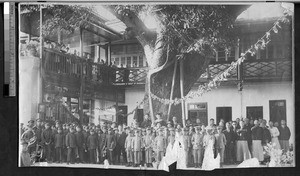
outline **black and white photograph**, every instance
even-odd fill
[[[168,3],[95,3],[19,3],[18,49],[19,129],[19,167],[56,167],[145,170],[160,170],[169,171],[169,165],[176,163],[177,170],[198,170],[209,171],[217,169],[282,167],[295,167],[295,117],[294,60],[294,4],[290,3]]]

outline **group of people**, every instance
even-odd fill
[[[261,163],[266,162],[266,158],[263,153],[263,146],[271,142],[278,148],[288,152],[289,146],[290,131],[284,119],[276,128],[271,120],[268,127],[265,119],[259,119],[251,121],[247,118],[241,119],[237,118],[236,121],[226,122],[221,119],[218,125],[216,125],[214,119],[210,119],[207,127],[197,119],[194,125],[188,120],[184,128],[175,116],[171,121],[165,122],[159,113],[156,115],[156,119],[153,123],[146,113],[144,120],[141,124],[135,123],[129,126],[125,124],[107,123],[101,125],[87,124],[89,125],[71,124],[61,124],[57,120],[55,124],[45,123],[38,119],[36,121],[30,120],[26,130],[21,130],[21,144],[27,146],[29,155],[42,146],[44,154],[43,157],[47,162],[66,162],[67,164],[82,163],[103,164],[107,158],[109,164],[118,165],[123,165],[136,167],[140,166],[153,167],[153,163],[159,164],[168,153],[174,146],[175,141],[179,141],[178,144],[182,149],[182,159],[186,167],[205,168],[212,167],[214,162],[219,163],[220,168],[224,164],[238,164],[245,160],[256,157]]]

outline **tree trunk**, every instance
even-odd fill
[[[208,58],[204,56],[197,53],[187,54],[181,59],[184,59],[183,63],[184,71],[184,95],[187,95],[196,81],[197,81],[201,74],[203,74],[206,70],[209,60]],[[151,92],[161,98],[167,99],[171,98],[170,97],[172,82],[172,78],[174,70],[174,66],[175,62],[174,62],[166,68],[156,73],[151,76]],[[163,120],[167,120],[167,116],[169,104],[164,104],[152,98],[152,103],[154,115],[158,113],[162,113]],[[180,98],[180,76],[179,78],[180,73],[179,64],[177,66],[177,70],[174,87],[174,91],[172,99]],[[181,104],[171,105],[170,119],[174,116],[178,117],[179,122],[182,122]],[[148,78],[145,85],[145,90],[147,98],[144,103],[144,112],[150,114],[149,103],[149,93],[148,89],[149,81]],[[159,58],[152,58],[159,60],[166,60]],[[156,118],[152,117],[152,121]],[[171,58],[172,61],[176,58]]]

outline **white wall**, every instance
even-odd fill
[[[31,57],[26,57],[20,57],[19,62],[19,119],[20,123],[24,123],[25,127],[30,119],[35,119],[39,116],[38,111],[38,105],[41,101],[41,78],[39,72],[39,58]]]
[[[232,107],[232,120],[235,120],[237,118],[246,117],[246,106],[263,106],[263,118],[269,121],[270,118],[269,113],[269,100],[286,100],[286,109],[287,125],[291,128],[292,138],[291,143],[295,138],[295,130],[294,123],[295,125],[294,104],[294,92],[292,87],[292,83],[251,83],[253,84],[244,85],[243,91],[238,92],[237,86],[227,87],[220,87],[211,91],[211,92],[206,93],[201,97],[190,100],[185,103],[207,102],[208,110],[208,118],[214,118],[216,122],[216,107],[228,106]]]
[[[135,109],[138,103],[144,98],[145,90],[144,88],[130,88],[125,90],[125,105],[129,106],[128,107],[128,113]],[[130,115],[129,114],[127,121],[127,125],[130,125],[133,121],[134,114]],[[142,108],[144,107],[140,107],[138,108]]]

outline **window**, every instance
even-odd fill
[[[287,120],[286,117],[286,100],[271,100],[269,101],[270,115],[270,120],[274,122],[279,122],[279,124],[281,120]]]
[[[246,107],[246,117],[251,120],[251,119],[254,120],[258,119],[263,118],[263,106],[249,106],[251,107]]]
[[[139,56],[139,67],[143,67],[143,56]]]
[[[196,123],[196,119],[199,118],[202,124],[207,125],[208,123],[207,107],[207,103],[192,103],[188,104],[188,118],[192,123]]]

